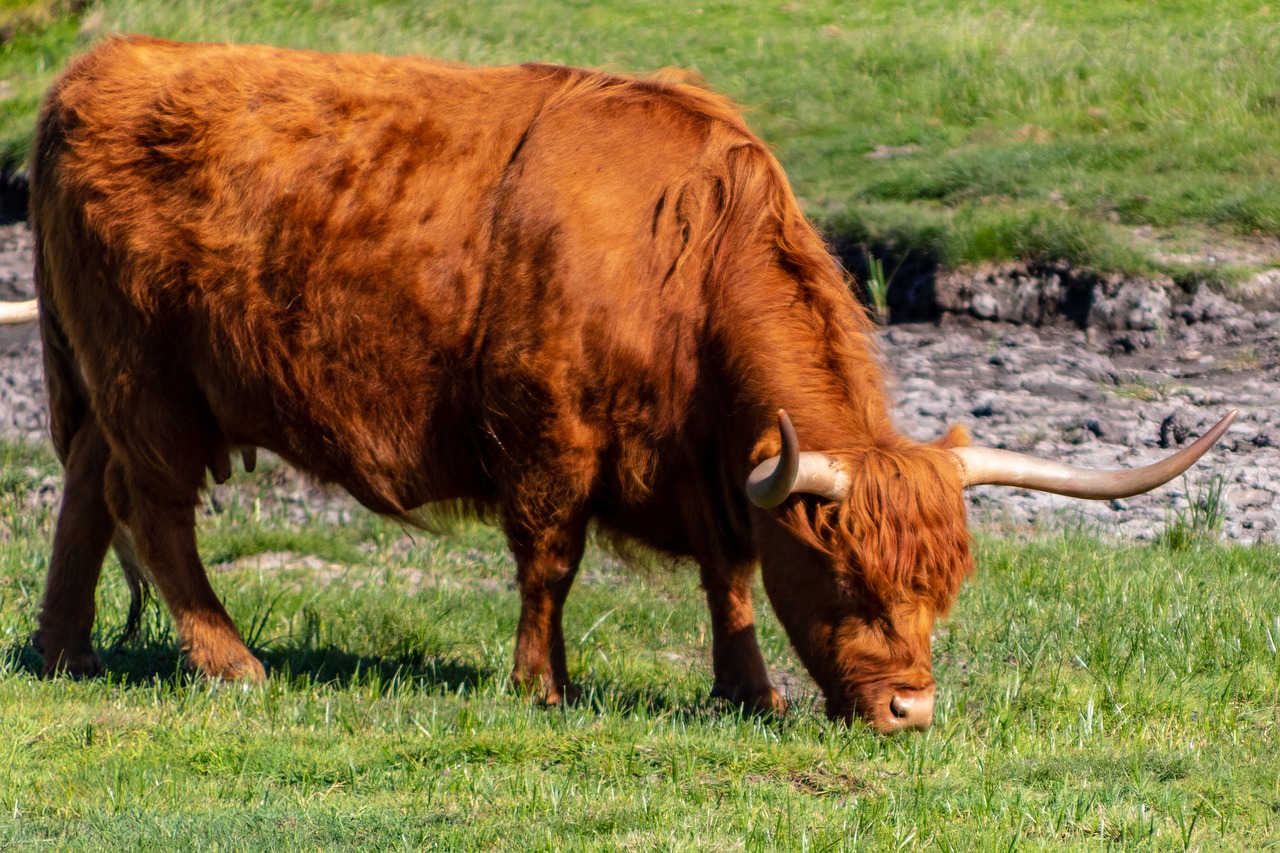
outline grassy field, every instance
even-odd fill
[[[1083,534],[1035,542],[979,541],[980,570],[934,641],[940,696],[937,724],[926,734],[889,738],[829,723],[766,604],[760,617],[764,656],[791,693],[795,711],[782,721],[748,718],[711,697],[708,624],[693,573],[674,567],[623,568],[607,551],[591,550],[567,610],[570,663],[586,698],[568,709],[544,710],[512,694],[507,684],[518,605],[500,533],[476,524],[442,540],[348,509],[339,514],[298,508],[283,470],[270,469],[215,490],[206,507],[201,542],[217,588],[272,675],[267,687],[250,691],[202,684],[181,673],[167,614],[153,605],[141,639],[106,654],[108,675],[100,679],[40,681],[29,642],[48,554],[57,466],[44,448],[6,447],[0,454],[0,849],[147,849],[199,840],[202,849],[649,849],[760,850],[1263,849],[1280,837],[1280,588],[1276,547],[1104,547]],[[99,646],[108,648],[122,625],[127,595],[117,567],[109,564],[100,594]]]
[[[709,622],[693,571],[657,564],[625,567],[611,552],[592,547],[566,611],[571,665],[585,698],[567,709],[544,710],[513,694],[507,683],[519,603],[501,534],[477,524],[444,538],[405,529],[336,502],[336,511],[295,500],[290,476],[272,467],[212,492],[202,518],[201,545],[216,588],[272,675],[266,687],[247,691],[197,682],[181,670],[167,613],[152,605],[139,640],[112,649],[128,603],[119,568],[109,563],[100,592],[99,638],[109,672],[101,679],[40,681],[30,638],[44,581],[60,472],[47,447],[0,445],[0,849],[384,849],[1012,850],[1017,849],[1259,850],[1280,845],[1280,549],[1199,542],[1180,520],[1157,546],[1104,546],[1087,531],[1036,541],[978,539],[979,572],[935,637],[938,719],[929,733],[891,738],[830,723],[761,593],[761,648],[794,705],[786,720],[753,719],[710,697]],[[903,255],[953,266],[985,259],[1032,257],[1225,285],[1280,260],[1280,83],[1275,58],[1280,12],[1256,2],[1043,4],[1026,2],[702,3],[441,3],[315,0],[103,0],[0,0],[0,167],[21,168],[40,93],[69,57],[110,31],[438,56],[481,64],[542,59],[622,70],[690,67],[750,109],[750,123],[777,148],[807,209],[837,240],[886,253],[889,276]],[[1230,262],[1211,266],[1197,259],[1209,246]]]
[[[67,58],[106,32],[134,31],[181,39],[261,41],[300,47],[421,53],[473,63],[502,63],[538,59],[639,72],[672,65],[693,69],[750,109],[750,122],[778,149],[809,212],[843,245],[867,244],[888,257],[890,273],[902,257],[949,266],[992,258],[1064,259],[1093,269],[1170,273],[1188,285],[1204,280],[1226,285],[1261,268],[1280,265],[1280,84],[1275,57],[1280,38],[1280,10],[1255,0],[1158,4],[1137,0],[1060,4],[1012,0],[924,0],[907,5],[884,0],[666,4],[633,1],[540,3],[485,1],[465,3],[311,0],[101,0],[68,17],[68,0],[2,0],[0,24],[18,34],[0,49],[0,161],[22,162],[40,93]]]

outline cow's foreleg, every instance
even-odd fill
[[[110,466],[107,475],[107,496],[113,512],[128,525],[138,555],[147,568],[152,582],[173,616],[188,665],[210,678],[256,681],[265,679],[264,668],[248,649],[210,584],[198,553],[195,531],[196,484],[176,489],[170,483],[134,482],[117,466]],[[204,474],[200,462],[195,467],[196,481]]]
[[[91,632],[96,612],[95,595],[102,565],[115,526],[104,497],[104,472],[111,453],[98,424],[90,417],[72,437],[66,456],[64,493],[55,531],[53,546],[34,644],[43,657],[45,676],[62,671],[76,676],[95,675],[102,667],[92,646]]]
[[[783,713],[787,706],[785,699],[771,684],[755,635],[751,582],[755,565],[747,563],[733,566],[701,566],[701,576],[710,609],[713,635],[712,650],[715,682],[712,695],[726,698],[753,711]]]
[[[525,533],[516,525],[508,523],[508,534],[517,563],[521,610],[516,640],[512,681],[517,688],[550,704],[558,704],[573,697],[567,666],[562,624],[563,607],[578,569],[585,543],[585,519],[549,530]]]

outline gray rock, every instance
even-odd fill
[[[1082,420],[1080,425],[1083,429],[1088,431],[1098,438],[1104,438],[1107,434],[1107,429],[1104,423],[1095,418],[1089,418]]]
[[[1257,512],[1246,513],[1241,522],[1241,526],[1245,529],[1255,533],[1269,533],[1277,529],[1277,522],[1274,514]]]
[[[1000,318],[1001,312],[1001,306],[996,297],[990,291],[982,291],[974,295],[970,303],[970,311],[976,318],[987,320],[995,320]]]
[[[1116,330],[1152,331],[1160,329],[1166,324],[1170,311],[1170,299],[1165,289],[1152,282],[1140,280],[1122,284],[1114,295],[1097,298],[1089,312],[1089,324],[1094,327]]]
[[[999,340],[1000,346],[1010,348],[1024,348],[1038,346],[1041,342],[1041,338],[1034,330],[1027,328],[1012,328],[1000,335]]]
[[[1173,313],[1189,323],[1213,322],[1239,316],[1243,313],[1243,308],[1239,305],[1205,287],[1200,287],[1194,295],[1190,303],[1176,309]]]

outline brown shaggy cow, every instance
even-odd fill
[[[52,88],[42,109],[30,176],[38,285],[54,441],[67,475],[37,636],[47,672],[93,673],[100,665],[90,642],[96,580],[113,540],[131,577],[149,579],[172,612],[189,663],[212,678],[264,678],[210,585],[197,553],[193,514],[208,471],[225,479],[234,448],[265,447],[379,512],[402,516],[430,502],[454,501],[499,517],[517,561],[521,605],[513,679],[553,703],[569,686],[560,614],[582,555],[588,522],[698,563],[712,617],[715,691],[754,709],[783,710],[755,642],[751,582],[757,563],[779,617],[835,717],[861,716],[881,730],[928,726],[933,708],[930,631],[972,569],[962,489],[973,482],[1014,483],[1092,497],[1134,493],[1185,469],[1226,427],[1153,469],[1101,477],[967,447],[961,431],[928,445],[895,433],[864,310],[795,201],[779,165],[728,101],[693,87],[544,65],[475,69],[415,59],[113,38],[75,62]]]

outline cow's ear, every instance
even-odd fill
[[[961,424],[954,424],[945,435],[931,442],[934,446],[946,449],[969,446],[971,442],[969,433]]]

